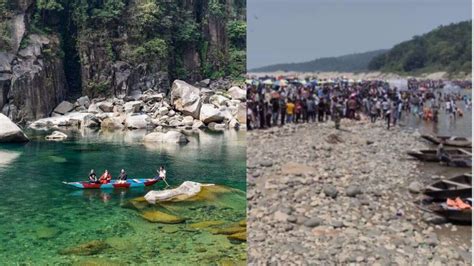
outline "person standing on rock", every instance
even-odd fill
[[[374,123],[375,123],[378,115],[379,110],[378,110],[376,102],[378,101],[375,99],[374,99],[372,104],[370,108],[370,112],[371,122]]]
[[[291,123],[293,122],[293,118],[294,114],[295,105],[290,99],[286,105],[287,122],[287,123]]]
[[[279,102],[280,118],[281,122],[280,123],[281,126],[284,126],[285,122],[286,112],[286,101],[284,92],[282,92],[280,96]]]
[[[158,178],[164,181],[167,186],[165,187],[168,188],[169,186],[169,185],[166,180],[166,171],[164,167],[165,166],[160,166],[159,170],[157,170],[158,176]]]

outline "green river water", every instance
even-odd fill
[[[207,231],[190,229],[188,224],[210,220],[218,220],[230,225],[246,218],[246,201],[245,194],[246,182],[245,167],[246,161],[245,132],[230,131],[223,133],[194,133],[189,136],[190,142],[186,145],[145,145],[140,142],[146,132],[138,131],[128,131],[115,133],[75,132],[73,139],[63,142],[44,142],[44,134],[27,132],[33,140],[26,144],[0,144],[0,265],[111,265],[124,264],[147,265],[205,265],[246,262],[246,242],[230,242],[225,235],[215,235]],[[187,180],[203,183],[212,183],[234,188],[233,192],[225,194],[212,202],[181,204],[175,209],[178,214],[188,219],[185,223],[174,225],[151,223],[140,217],[137,211],[122,207],[129,199],[145,195],[149,189],[109,190],[79,190],[63,185],[62,181],[85,180],[90,169],[94,168],[99,176],[107,167],[115,178],[122,167],[126,170],[130,178],[151,178],[160,164],[167,168],[168,183],[174,187]],[[107,243],[107,248],[90,255],[61,255],[61,250],[95,240]],[[164,184],[158,182],[150,189],[163,189]]]

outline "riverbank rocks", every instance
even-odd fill
[[[427,214],[418,207],[419,194],[411,194],[407,189],[412,182],[419,182],[412,191],[421,191],[426,184],[432,183],[431,171],[438,171],[429,167],[438,165],[406,159],[406,151],[427,149],[426,143],[413,136],[407,128],[393,128],[387,130],[383,120],[371,123],[364,119],[357,121],[341,119],[341,130],[336,130],[333,122],[294,124],[247,132],[247,192],[248,238],[253,242],[248,254],[248,265],[272,264],[281,265],[291,259],[295,264],[312,265],[345,265],[352,264],[385,265],[394,262],[403,265],[422,265],[449,264],[450,257],[456,258],[456,264],[472,265],[470,227],[454,226],[449,223],[438,225],[433,223],[445,222]],[[333,133],[344,141],[331,144],[325,141]],[[273,163],[261,165],[265,159],[270,159]],[[366,145],[367,140],[373,141],[372,145]],[[304,166],[300,172],[299,166]]]
[[[123,123],[123,119],[122,119],[118,117],[109,117],[107,118],[103,119],[100,125],[102,129],[112,130],[119,129],[123,129],[124,127]]]
[[[180,132],[176,131],[169,131],[165,133],[163,132],[154,132],[146,135],[144,139],[145,142],[154,143],[152,142],[163,143],[185,144],[189,142],[189,141],[185,135]]]
[[[62,141],[67,139],[68,138],[67,134],[64,133],[59,131],[54,131],[53,133],[45,137],[46,140],[55,141]]]
[[[424,190],[424,186],[419,182],[418,181],[414,181],[410,183],[408,189],[411,193],[420,193]]]
[[[61,255],[93,255],[101,253],[101,252],[110,247],[105,241],[99,240],[95,240],[88,242],[71,247],[60,250],[59,253]]]
[[[62,101],[54,110],[53,112],[56,113],[63,115],[73,110],[74,109],[74,105],[71,103],[67,101]]]
[[[185,115],[189,115],[196,119],[199,119],[200,110],[201,106],[200,90],[197,88],[183,81],[179,80],[174,80],[171,90],[171,99],[170,97],[171,104],[175,109],[181,112]]]
[[[203,104],[201,108],[199,119],[204,123],[207,124],[213,122],[219,123],[223,121],[224,120],[224,116],[222,115],[221,111],[212,104]]]
[[[150,121],[150,119],[148,115],[144,114],[139,115],[135,114],[128,114],[125,119],[125,123],[124,121],[125,127],[126,127],[130,129],[146,129]]]
[[[247,233],[245,232],[240,232],[238,233],[232,234],[227,237],[230,240],[245,241],[243,242],[247,241]]]
[[[18,126],[14,123],[7,117],[1,113],[0,114],[0,143],[3,142],[28,142],[29,140],[28,138]]]
[[[239,88],[241,87],[233,86],[228,91],[229,95],[235,100],[239,100],[243,101],[246,100],[246,90]]]
[[[140,216],[150,222],[154,223],[175,224],[181,223],[185,221],[186,219],[184,218],[169,214],[160,211],[154,210],[146,210],[148,211],[143,211]]]

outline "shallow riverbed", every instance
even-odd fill
[[[245,219],[246,213],[245,184],[245,161],[246,151],[245,132],[229,131],[222,133],[201,132],[188,135],[191,142],[186,145],[144,145],[139,141],[146,132],[131,131],[122,133],[74,132],[73,139],[63,142],[45,142],[43,134],[34,134],[30,143],[18,145],[4,144],[0,145],[0,197],[0,264],[25,263],[29,264],[88,263],[157,263],[198,262],[207,264],[224,260],[246,261],[246,243],[230,243],[225,235],[215,235],[205,231],[189,230],[188,224],[208,220],[219,220],[231,224]],[[150,223],[139,216],[136,211],[121,207],[131,198],[143,196],[149,189],[81,191],[65,186],[62,181],[86,180],[89,169],[94,168],[99,175],[108,168],[115,178],[123,167],[131,178],[149,178],[154,176],[156,170],[161,164],[166,167],[170,186],[176,186],[187,180],[203,183],[214,183],[237,189],[231,194],[215,200],[223,202],[225,207],[202,208],[201,213],[187,212],[185,205],[182,214],[191,216],[185,224],[171,225]],[[108,248],[96,254],[85,256],[59,254],[60,250],[93,240],[106,241]],[[151,189],[162,189],[165,185],[158,183]]]

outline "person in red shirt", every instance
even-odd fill
[[[99,180],[101,184],[105,184],[110,183],[110,182],[112,178],[111,174],[107,171],[109,170],[105,170],[105,172],[103,174],[99,179]]]

